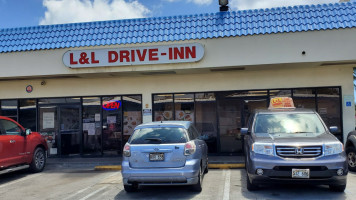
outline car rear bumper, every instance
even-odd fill
[[[300,183],[304,184],[329,185],[346,185],[348,171],[346,159],[346,155],[343,153],[338,155],[326,156],[317,158],[301,159],[289,159],[272,156],[261,155],[255,154],[251,154],[251,155],[246,166],[250,181],[254,184],[275,183],[291,183],[296,184]],[[292,178],[292,169],[310,169],[310,178]],[[257,175],[257,169],[263,169],[263,175]],[[338,175],[336,171],[340,169],[344,170],[342,175]]]
[[[196,159],[186,160],[186,163],[184,167],[174,168],[130,168],[129,161],[123,160],[122,165],[122,173],[123,181],[124,185],[130,185],[134,183],[141,185],[192,185],[197,183],[199,179],[198,175],[200,167],[200,160]]]

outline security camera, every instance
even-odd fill
[[[41,82],[42,87],[43,86],[46,85],[46,81],[44,80],[42,81]]]

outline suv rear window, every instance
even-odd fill
[[[185,129],[181,128],[173,127],[163,127],[159,128],[144,128],[135,130],[132,136],[129,141],[130,144],[161,144],[180,143],[186,143],[187,141],[187,137]]]

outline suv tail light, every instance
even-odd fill
[[[128,157],[132,156],[131,155],[130,145],[129,144],[125,144],[123,151],[123,156]]]
[[[184,155],[188,156],[194,154],[196,150],[196,146],[194,142],[192,141],[190,141],[186,143],[184,149]]]

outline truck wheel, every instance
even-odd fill
[[[346,187],[346,185],[329,185],[329,189],[336,192],[344,192],[344,191]]]
[[[352,146],[346,148],[346,152],[348,160],[348,166],[349,170],[354,171],[356,171],[356,151],[354,147]]]
[[[46,157],[44,149],[40,147],[37,147],[34,152],[31,164],[30,163],[30,168],[29,168],[31,172],[35,172],[35,173],[43,171],[43,170],[45,166],[46,161]]]
[[[124,185],[124,187],[125,191],[129,193],[134,192],[136,192],[138,189],[138,184],[133,184],[131,185]]]
[[[201,175],[202,169],[201,171],[202,166],[201,165],[198,173],[198,183],[194,185],[192,185],[192,190],[196,192],[201,192],[202,190],[202,183],[201,185],[202,181],[202,173]]]
[[[249,179],[249,177],[246,169],[246,184],[247,190],[252,191],[254,191],[259,189],[258,185],[252,184]]]

